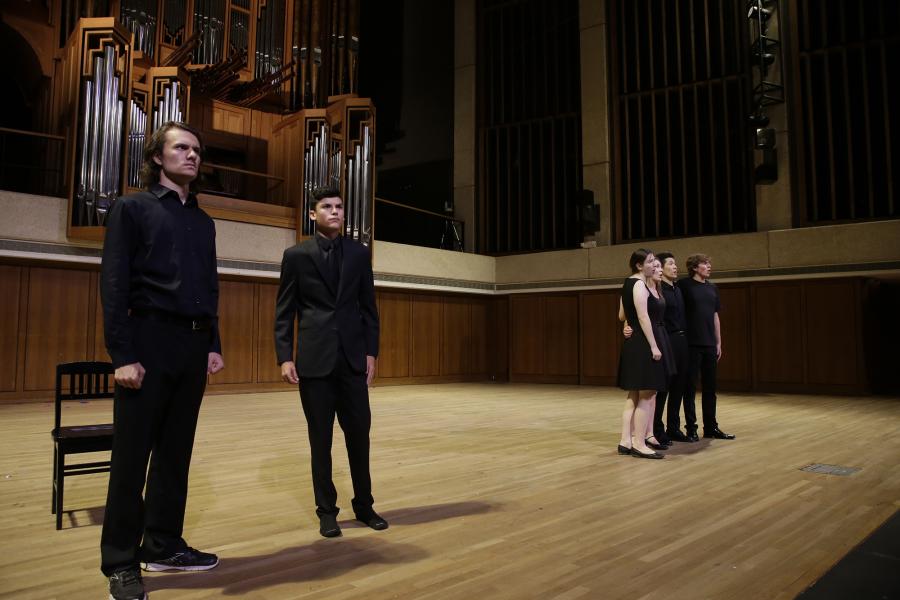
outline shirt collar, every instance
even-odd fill
[[[315,238],[321,250],[327,251],[340,246],[341,235],[337,235],[334,239],[330,239],[325,236],[317,231]]]
[[[171,194],[176,199],[181,202],[178,192],[158,182],[149,186],[148,190],[159,199],[161,199]],[[193,192],[189,192],[188,198],[184,204],[186,206],[197,206],[198,204],[196,194]]]

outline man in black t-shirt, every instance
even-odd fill
[[[677,282],[684,300],[687,325],[687,336],[690,349],[690,367],[683,400],[685,413],[687,436],[693,440],[698,440],[695,404],[696,384],[698,373],[702,383],[702,401],[704,438],[732,439],[736,436],[720,431],[716,418],[716,390],[717,364],[722,354],[721,334],[719,317],[720,303],[717,287],[709,279],[711,272],[710,258],[703,254],[694,254],[687,259],[688,277]]]

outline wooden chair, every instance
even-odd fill
[[[63,402],[113,398],[115,389],[114,368],[110,362],[77,362],[58,365],[56,371],[55,408],[55,425],[51,433],[54,445],[52,511],[56,516],[56,529],[61,530],[64,492],[64,481],[66,476],[105,472],[110,471],[110,460],[66,465],[66,455],[92,452],[111,451],[113,438],[113,423],[61,426]]]

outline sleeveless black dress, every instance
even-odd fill
[[[677,371],[667,332],[664,326],[665,301],[662,296],[658,299],[648,290],[647,308],[657,346],[662,354],[662,359],[658,361],[653,360],[649,342],[641,328],[633,298],[633,289],[635,285],[646,285],[642,280],[629,278],[624,281],[622,292],[622,303],[628,324],[632,327],[633,333],[631,337],[624,340],[620,357],[617,384],[623,390],[667,390],[669,377]]]

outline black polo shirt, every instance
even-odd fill
[[[715,314],[720,312],[721,308],[718,291],[716,285],[709,281],[699,282],[689,276],[678,281],[677,285],[682,293],[685,309],[688,343],[692,346],[716,346],[715,324],[714,320]]]
[[[221,352],[217,323],[218,287],[214,221],[198,206],[196,195],[191,194],[183,205],[177,192],[160,184],[155,184],[147,190],[118,198],[113,204],[107,218],[101,273],[101,289],[106,345],[115,367],[136,362],[129,323],[129,310],[156,311],[190,319],[206,318],[214,321],[210,352]]]

